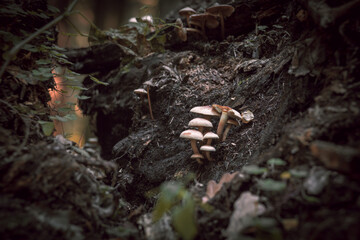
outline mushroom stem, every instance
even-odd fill
[[[147,86],[147,95],[148,99],[149,109],[150,115],[152,120],[154,120],[153,114],[152,111],[151,103],[149,91],[149,86]]]
[[[226,138],[230,130],[231,126],[231,124],[228,124],[225,129],[223,133],[223,135],[221,139],[222,142],[225,141]]]
[[[210,161],[214,161],[213,160],[210,155],[210,152],[205,152],[205,154],[206,158]]]
[[[226,124],[226,123],[228,119],[228,112],[226,111],[222,111],[222,112],[219,123],[217,130],[217,132],[216,132],[220,139],[222,139],[222,133]]]
[[[220,19],[221,29],[221,34],[222,40],[223,40],[225,36],[224,23],[224,16],[223,18],[222,14],[219,15]]]
[[[191,140],[191,145],[192,149],[195,154],[199,154],[199,151],[197,147],[196,140]]]

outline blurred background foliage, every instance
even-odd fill
[[[100,30],[117,29],[128,22],[132,18],[136,18],[146,16],[156,17],[164,19],[166,15],[173,10],[177,10],[181,0],[171,0],[173,1],[162,0],[80,0],[73,10],[81,14],[71,14],[68,19],[60,22],[57,26],[58,34],[57,43],[59,47],[66,48],[81,48],[89,46],[88,36],[90,32],[91,24],[95,24]],[[80,146],[83,146],[86,140],[91,134],[89,127],[89,120],[83,116],[77,105],[74,107],[77,120],[63,122],[55,120],[55,135],[60,134],[75,142]],[[50,104],[54,109],[58,109],[73,103],[77,103],[77,98],[78,92],[73,89],[69,89],[66,83],[62,77],[54,77],[57,85],[57,91],[51,92],[52,100]],[[72,0],[49,0],[49,4],[57,7],[62,13]],[[66,70],[64,69],[56,69],[57,74]],[[78,76],[80,83],[84,76]]]

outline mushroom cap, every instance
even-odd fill
[[[147,86],[155,86],[152,80],[152,79],[149,80],[144,82],[143,84]]]
[[[227,124],[236,125],[234,126],[239,126],[239,124],[236,120],[230,119],[227,121]]]
[[[218,113],[227,112],[231,110],[233,109],[227,106],[222,106],[217,104],[213,104],[212,106],[213,110],[214,108]]]
[[[206,12],[217,15],[222,15],[223,17],[227,17],[231,15],[235,10],[235,8],[230,5],[224,4],[218,4],[220,5],[215,5],[210,7],[206,9]]]
[[[216,151],[215,147],[214,147],[210,145],[204,145],[200,147],[201,152],[202,151],[209,152],[215,152]]]
[[[244,123],[248,123],[254,119],[254,115],[251,111],[247,110],[243,112],[242,111],[241,117],[242,115],[242,120]]]
[[[189,19],[190,21],[201,22],[205,21],[208,15],[207,13],[200,13],[198,14],[194,14],[189,17]]]
[[[199,153],[196,153],[190,156],[192,157],[189,158],[194,159],[204,159],[204,156],[203,155]]]
[[[192,129],[189,129],[184,131],[180,134],[180,138],[184,138],[194,140],[202,141],[203,139],[203,135],[200,131]]]
[[[213,124],[209,121],[203,118],[195,118],[191,120],[188,124],[189,127],[211,127],[212,129],[213,125]]]
[[[242,118],[241,114],[237,111],[233,109],[231,109],[230,111],[229,109],[228,115],[229,113],[229,117],[236,119],[237,119],[241,120]]]
[[[215,15],[209,14],[208,14],[206,22],[206,27],[212,29],[217,28],[219,26],[219,22],[216,17]]]
[[[212,108],[212,106],[198,106],[193,108],[189,111],[192,113],[195,113],[207,116],[215,116],[219,117],[220,115],[219,113]]]
[[[189,7],[184,7],[186,8],[183,8],[178,11],[179,15],[184,16],[188,16],[196,13],[197,12],[193,9]]]
[[[209,132],[205,134],[203,138],[204,140],[207,139],[219,139],[219,137],[216,133],[210,132]]]
[[[140,94],[146,95],[147,93],[148,92],[144,89],[140,88],[136,89],[134,91],[135,94],[142,95]]]

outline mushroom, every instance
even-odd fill
[[[201,35],[203,35],[204,34],[200,31],[194,28],[184,28],[183,24],[180,18],[178,18],[175,23],[177,27],[176,26],[176,31],[179,37],[183,42],[187,41],[187,32],[193,32],[197,33]]]
[[[180,138],[184,138],[192,140],[191,141],[191,145],[192,149],[195,154],[199,154],[199,151],[196,144],[196,141],[202,141],[203,139],[203,135],[200,131],[193,129],[189,129],[184,131],[180,134]]]
[[[215,5],[206,9],[206,12],[210,13],[219,17],[220,18],[221,32],[221,36],[223,40],[225,36],[224,23],[224,18],[229,16],[234,12],[235,8],[230,5],[222,4],[217,4],[219,5]]]
[[[226,124],[227,120],[228,120],[229,116],[228,114],[229,110],[233,110],[231,108],[227,106],[223,106],[215,104],[213,104],[212,107],[219,113],[221,113],[221,115],[217,130],[216,134],[221,138],[222,137],[222,133]]]
[[[213,125],[209,120],[202,118],[195,118],[191,120],[188,124],[189,127],[198,127],[198,130],[202,133],[203,133],[204,127],[211,128],[213,127]]]
[[[191,15],[196,14],[196,11],[193,9],[189,7],[186,7],[184,8],[180,10],[179,9],[179,13],[178,11],[179,15],[186,17],[187,23],[187,24],[190,28],[189,18]]]
[[[235,120],[229,119],[227,122],[227,124],[222,137],[221,141],[225,141],[226,138],[231,127],[231,125],[238,126],[239,126],[239,123]]]
[[[145,89],[139,88],[137,89],[136,90],[135,88],[134,93],[140,97],[141,101],[141,108],[144,102],[144,96],[147,95],[147,91]]]
[[[251,111],[247,110],[243,112],[242,111],[241,117],[242,115],[242,120],[244,123],[248,123],[254,119],[254,115]]]
[[[209,14],[208,15],[206,20],[206,24],[205,24],[207,28],[212,29],[217,28],[219,25],[219,21],[217,20],[215,15]]]
[[[205,119],[210,120],[212,116],[220,117],[220,115],[213,107],[209,105],[210,106],[199,106],[195,107],[190,110],[191,113],[195,113],[203,115]]]
[[[204,156],[203,155],[199,153],[194,153],[196,154],[191,155],[191,159],[196,159],[196,160],[199,164],[203,164],[203,161],[200,159],[204,159]]]
[[[209,132],[205,134],[203,138],[205,140],[207,140],[206,145],[211,145],[213,139],[219,139],[219,136],[216,134],[212,132]]]
[[[150,96],[149,91],[150,86],[154,86],[153,82],[151,81],[153,80],[149,80],[147,81],[146,81],[143,83],[146,87],[147,95],[148,99],[149,109],[150,115],[152,120],[154,120],[153,114],[152,111]]]
[[[190,16],[189,20],[190,24],[196,25],[200,27],[202,34],[205,40],[206,39],[207,39],[205,31],[205,24],[208,14],[206,13],[202,13],[200,14],[194,14]]]
[[[204,145],[200,147],[200,150],[204,152],[205,152],[205,154],[206,158],[210,161],[214,161],[213,160],[210,155],[210,152],[215,152],[216,150],[213,146],[209,145]]]

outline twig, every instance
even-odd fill
[[[49,28],[61,21],[64,18],[70,15],[72,10],[78,1],[79,0],[74,0],[68,7],[65,12],[60,15],[50,22],[46,24],[46,25],[39,29],[28,37],[16,45],[8,52],[7,57],[5,62],[2,66],[0,70],[0,84],[1,82],[1,78],[3,75],[7,67],[13,58],[23,46],[45,31]]]

